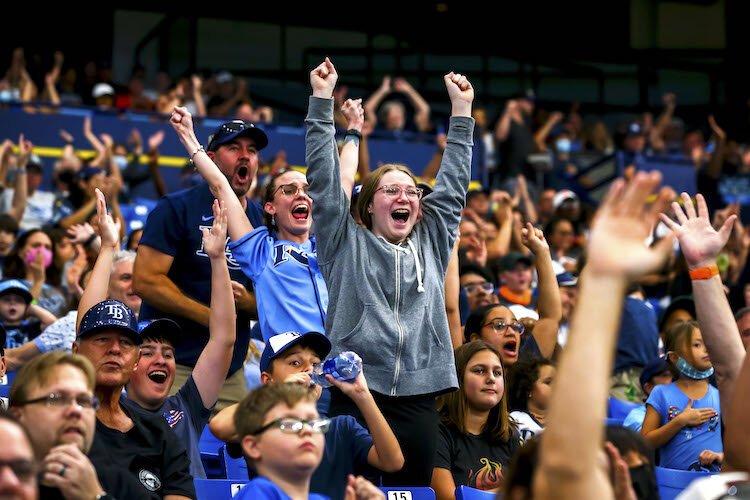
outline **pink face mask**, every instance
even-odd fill
[[[44,267],[47,268],[51,265],[53,256],[52,255],[52,251],[44,247],[37,247],[29,250],[26,256],[25,260],[27,264],[33,264],[37,257],[37,254],[41,252]]]

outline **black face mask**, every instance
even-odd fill
[[[629,469],[631,477],[631,482],[636,495],[639,500],[659,500],[660,496],[659,497],[658,487],[653,469],[650,465],[645,464]]]

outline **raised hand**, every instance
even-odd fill
[[[95,231],[91,225],[87,222],[83,224],[76,224],[67,229],[67,233],[70,239],[72,244],[83,244],[87,242],[91,236],[95,234]]]
[[[348,128],[351,129],[361,130],[364,123],[364,109],[362,105],[362,98],[356,99],[347,99],[341,107],[341,111],[348,121]]]
[[[526,223],[526,227],[521,230],[522,242],[525,246],[531,250],[534,255],[537,255],[541,252],[549,252],[550,250],[548,243],[545,238],[542,230],[534,227],[531,223]]]
[[[326,57],[325,61],[310,72],[310,81],[313,92],[313,96],[326,99],[331,98],[338,78],[338,75],[334,66],[328,57]]]
[[[471,106],[474,99],[474,90],[471,84],[466,77],[458,73],[450,72],[444,76],[444,81],[451,101],[452,109],[452,116],[471,116]]]
[[[195,139],[195,134],[193,126],[192,116],[186,107],[175,106],[175,107],[170,117],[170,123],[184,145],[187,140]]]
[[[97,211],[99,232],[101,239],[101,244],[102,248],[107,247],[111,247],[117,249],[121,248],[119,240],[120,232],[119,224],[116,224],[113,218],[107,211],[105,196],[103,192],[96,187],[95,192],[97,199]]]
[[[718,231],[713,228],[709,219],[708,210],[705,200],[701,194],[696,194],[697,214],[689,195],[683,192],[681,196],[684,204],[684,211],[676,201],[671,204],[678,222],[661,213],[661,219],[672,231],[677,238],[688,265],[691,269],[708,266],[715,263],[716,258],[726,244],[737,216],[733,214],[728,216]]]
[[[714,115],[708,115],[708,122],[714,134],[718,139],[722,141],[726,139],[726,133],[718,124],[715,119]]]
[[[26,140],[23,133],[19,134],[18,146],[19,150],[18,163],[19,166],[24,167],[28,161],[32,153],[33,145],[30,141]]]
[[[227,210],[223,201],[215,200],[212,206],[214,217],[211,229],[205,228],[202,229],[203,237],[203,249],[210,259],[226,259],[225,253],[227,236]]]
[[[629,184],[618,178],[612,185],[601,205],[597,216],[594,220],[591,231],[587,266],[595,273],[633,279],[661,268],[672,247],[672,238],[663,238],[651,248],[646,247],[644,242],[650,233],[661,212],[668,202],[669,192],[668,188],[662,188],[653,204],[647,204],[647,199],[651,193],[655,191],[661,181],[660,172],[638,172]]]
[[[151,152],[157,150],[162,143],[164,138],[164,130],[160,130],[151,135],[148,139],[148,144],[149,148],[148,151]]]

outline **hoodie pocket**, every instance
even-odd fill
[[[436,329],[432,321],[430,307],[425,306],[421,311],[415,311],[414,318],[417,319],[421,313],[421,321],[410,321],[406,335],[402,357],[404,364],[404,368],[408,371],[423,370],[440,366],[447,366],[447,357],[452,356],[452,350],[446,346]]]
[[[365,363],[372,366],[386,367],[393,366],[398,342],[398,334],[391,309],[376,305],[365,305],[359,320],[351,331],[342,337],[337,344],[343,350],[350,350],[358,353]]]

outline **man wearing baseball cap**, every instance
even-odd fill
[[[212,208],[214,197],[206,183],[202,182],[195,187],[165,196],[150,213],[138,248],[134,271],[134,288],[143,301],[139,318],[146,320],[168,317],[178,323],[183,332],[174,346],[176,360],[175,391],[184,385],[209,339],[209,301],[211,294],[211,265],[202,245],[202,229],[211,227],[214,219]],[[251,123],[235,120],[219,125],[208,138],[207,143],[195,151],[205,150],[228,180],[234,192],[240,200],[253,227],[259,227],[264,224],[262,206],[246,197],[258,168],[258,152],[267,146],[268,139],[265,133]],[[249,321],[257,318],[254,296],[251,292],[250,280],[243,274],[227,246],[226,253],[237,310],[236,333],[237,337],[228,376],[219,398],[217,410],[240,399],[247,393],[242,369],[250,337]]]
[[[123,402],[122,392],[139,363],[141,339],[135,314],[127,305],[114,299],[100,300],[106,296],[114,252],[119,245],[119,234],[112,218],[107,212],[103,194],[97,189],[97,209],[101,239],[101,248],[90,279],[79,302],[76,339],[72,352],[85,356],[93,364],[96,373],[95,394],[101,403],[96,412],[96,430],[89,457],[93,463],[108,463],[129,471],[142,485],[143,498],[161,498],[167,494],[176,498],[195,498],[193,482],[189,472],[190,462],[185,448],[161,417],[142,415],[128,408]]]

